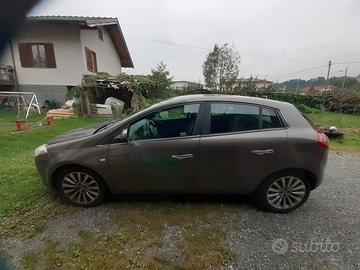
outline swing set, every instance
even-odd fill
[[[33,92],[20,92],[4,91],[0,91],[0,103],[1,105],[4,101],[8,102],[12,100],[15,100],[17,105],[17,112],[18,110],[17,116],[18,118],[22,111],[26,111],[26,114],[25,119],[27,119],[29,115],[31,109],[34,109],[41,115],[40,105],[39,104],[35,93]]]

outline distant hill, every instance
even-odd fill
[[[316,77],[318,78],[314,78],[307,80],[301,80],[300,78],[299,82],[298,89],[302,89],[304,88],[327,83],[325,78],[323,77]],[[276,86],[282,89],[285,89],[285,91],[290,92],[295,91],[297,87],[298,79],[292,79],[287,81],[286,81],[276,84]],[[345,85],[345,88],[351,89],[354,85],[359,84],[360,79],[359,81],[360,76],[356,77],[346,77]],[[330,78],[328,83],[333,85],[337,87],[341,87],[343,82],[344,77],[334,77]]]

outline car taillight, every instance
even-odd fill
[[[324,148],[328,148],[329,146],[329,140],[327,136],[323,133],[321,132],[317,132],[317,143],[320,147]]]

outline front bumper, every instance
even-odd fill
[[[53,186],[51,182],[50,175],[49,170],[50,172],[50,158],[48,154],[43,154],[35,157],[35,161],[36,167],[39,173],[43,183],[49,188],[53,189]]]

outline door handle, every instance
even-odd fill
[[[261,150],[252,150],[251,153],[253,154],[260,155],[273,154],[275,152],[274,149],[265,149]]]
[[[193,158],[193,154],[180,154],[176,155],[178,154],[174,154],[170,156],[172,157],[172,158],[181,160]]]

